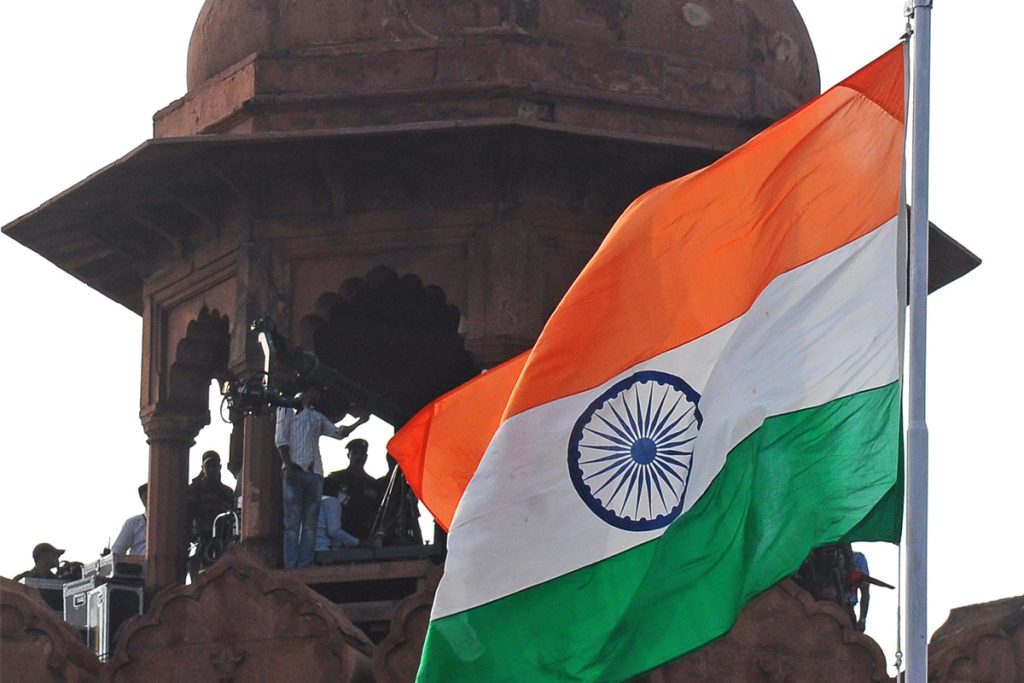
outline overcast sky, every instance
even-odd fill
[[[1022,287],[1019,263],[1024,233],[1018,199],[1023,176],[1019,115],[1024,106],[1020,88],[1019,27],[1024,19],[1021,3],[988,4],[937,0],[933,16],[931,219],[985,260],[981,268],[929,298],[928,416],[931,436],[930,629],[940,626],[951,607],[1024,593],[1020,534],[1022,463],[1020,393],[1024,380],[1020,333]],[[142,511],[134,489],[147,477],[147,446],[138,418],[142,320],[7,238],[0,238],[0,404],[6,440],[0,490],[3,542],[0,546],[0,574],[10,576],[31,566],[31,547],[43,540],[68,549],[68,559],[93,560],[126,517]],[[89,3],[60,0],[49,3],[0,3],[0,59],[5,93],[0,117],[0,223],[4,225],[119,157],[151,136],[151,114],[185,93],[185,50],[201,1],[149,2],[122,0]],[[894,45],[903,31],[902,0],[797,0],[817,49],[823,88],[833,84]],[[881,642],[890,663],[894,644],[895,599],[877,589],[873,594],[869,631]],[[868,549],[873,574],[896,583],[895,549],[873,544]],[[211,447],[226,452],[226,432],[214,410],[212,426],[203,431],[193,452],[192,475],[199,470],[194,456]],[[387,428],[378,424],[356,433],[371,439],[372,467],[382,472]],[[330,443],[324,454],[328,470],[346,465],[340,444]]]

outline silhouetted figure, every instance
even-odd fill
[[[146,511],[142,513],[128,518],[124,522],[120,531],[111,548],[112,553],[122,555],[144,556],[146,551]],[[138,493],[145,511],[147,504],[148,482],[138,486]]]
[[[817,600],[825,600],[833,602],[842,608],[858,631],[864,631],[870,598],[869,584],[891,589],[895,587],[869,575],[867,561],[862,553],[854,552],[849,542],[815,548],[792,579]],[[860,607],[859,617],[855,608],[859,603]]]
[[[316,535],[315,551],[333,550],[349,546],[355,546],[360,543],[359,539],[349,533],[343,528],[345,521],[343,511],[350,499],[347,489],[335,480],[325,480]]]
[[[221,483],[221,460],[218,452],[210,450],[202,455],[202,472],[194,478],[189,486],[187,501],[189,518],[191,522],[191,540],[197,544],[195,555],[189,559],[189,573],[195,580],[200,569],[209,563],[204,559],[206,549],[212,538],[214,520],[219,514],[233,510],[235,506],[234,494],[231,488]]]
[[[34,566],[30,569],[15,576],[13,580],[18,581],[26,578],[41,579],[57,579],[56,570],[60,562],[60,557],[65,553],[65,549],[59,549],[51,544],[43,542],[36,545],[32,552]]]
[[[383,495],[380,482],[365,471],[365,465],[368,453],[368,444],[366,440],[357,438],[347,442],[346,447],[350,463],[348,467],[331,473],[327,479],[348,491],[350,499],[345,511],[346,515],[346,529],[361,540],[369,540],[372,529]]]
[[[793,578],[803,589],[810,593],[815,600],[827,600],[845,608],[847,601],[846,581],[849,573],[848,555],[840,544],[834,544],[814,549]]]
[[[284,472],[283,491],[284,525],[283,551],[285,568],[308,566],[313,562],[317,527],[324,481],[319,442],[321,436],[343,439],[369,418],[363,417],[351,425],[336,426],[315,407],[320,398],[319,390],[314,386],[301,393],[301,406],[297,410],[278,408],[275,442],[281,458]]]
[[[857,630],[863,632],[866,627],[866,618],[868,611],[870,599],[870,578],[867,560],[863,553],[853,551],[851,557],[852,566],[847,583],[849,612]],[[855,613],[855,609],[859,603],[859,619]]]

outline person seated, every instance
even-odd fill
[[[195,579],[200,568],[207,565],[203,560],[206,547],[212,538],[214,521],[219,514],[231,511],[235,508],[235,499],[233,490],[221,482],[221,458],[215,450],[205,451],[202,457],[202,472],[194,478],[188,488],[187,499],[187,508],[192,530],[191,540],[197,543],[195,555],[189,561],[189,572]]]
[[[350,497],[346,510],[346,526],[351,533],[362,540],[369,540],[383,495],[380,483],[365,470],[368,453],[368,442],[364,439],[358,438],[350,441],[345,445],[350,462],[349,467],[331,473],[325,480],[325,488],[328,481],[346,489]]]
[[[56,570],[60,562],[60,557],[65,553],[65,549],[59,549],[51,544],[44,542],[36,545],[32,552],[34,566],[30,569],[15,576],[13,581],[20,581],[27,578],[36,579],[57,579]]]
[[[147,524],[145,511],[147,504],[148,483],[144,483],[138,487],[138,493],[144,508],[143,513],[128,518],[124,522],[120,532],[111,547],[111,552],[120,555],[144,556],[146,551],[146,528]]]
[[[349,500],[347,489],[336,481],[329,481],[324,484],[324,494],[322,498],[315,541],[315,551],[335,550],[347,546],[355,546],[360,544],[359,539],[347,532],[342,526],[343,514],[343,509]]]

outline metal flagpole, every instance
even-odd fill
[[[906,7],[914,22],[912,41],[913,76],[912,81],[912,134],[911,149],[912,169],[910,244],[909,349],[907,465],[907,683],[926,683],[928,665],[927,590],[928,458],[928,431],[925,417],[927,297],[928,291],[928,192],[931,0],[908,0]]]

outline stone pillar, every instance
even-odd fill
[[[187,497],[189,450],[199,430],[210,419],[207,415],[158,408],[141,416],[150,447],[149,460],[149,481],[147,515],[146,588],[154,593],[169,586],[185,583],[188,537]]]
[[[283,522],[281,461],[274,444],[275,418],[271,416],[250,416],[245,418],[242,467],[242,505],[241,536],[242,544],[271,568],[281,567],[282,563]]]
[[[231,415],[231,422],[232,428],[229,441],[229,448],[227,464],[227,469],[237,480],[241,480],[243,456],[244,450],[244,418],[240,415]]]

